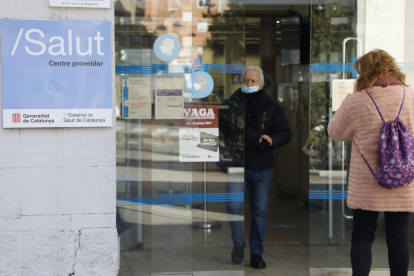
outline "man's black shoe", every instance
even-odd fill
[[[234,246],[231,255],[232,262],[238,264],[242,263],[244,259],[244,249],[246,245],[245,242],[243,246]]]
[[[253,268],[258,269],[262,269],[266,268],[266,264],[260,255],[251,255],[251,259],[250,264]]]

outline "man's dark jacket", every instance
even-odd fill
[[[280,106],[274,101],[263,91],[261,96],[252,112],[245,112],[245,94],[239,88],[227,101],[223,102],[223,108],[220,109],[219,119],[220,139],[224,143],[224,147],[220,150],[225,153],[226,157],[232,159],[235,165],[244,165],[246,169],[272,169],[274,165],[273,149],[280,148],[289,142],[292,136],[287,120]],[[262,135],[268,135],[273,141],[272,147],[264,138],[261,143],[259,140]]]

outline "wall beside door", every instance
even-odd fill
[[[115,226],[115,198],[116,178],[115,155],[115,126],[104,128],[14,129],[0,129],[0,275],[117,275],[117,232]],[[49,8],[49,0],[9,0],[0,2],[0,19],[84,20],[104,20],[113,22],[114,14],[113,5],[108,9]],[[114,84],[114,66],[112,62],[112,79]],[[110,56],[114,56],[114,42]],[[2,110],[0,110],[0,121],[2,121]],[[0,65],[0,70],[8,70]]]

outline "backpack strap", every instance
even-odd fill
[[[359,149],[358,145],[357,144],[355,140],[354,142],[360,154],[368,167],[373,175],[376,180],[376,176],[373,170]],[[375,102],[371,96],[368,92],[369,91],[365,90],[368,95],[372,101],[378,112],[383,122],[386,123],[378,107]]]
[[[360,154],[368,167],[376,180],[376,176],[373,170],[370,165],[369,165],[367,161],[359,149],[359,147],[358,147],[356,142],[354,139],[354,142]]]
[[[384,123],[386,123],[378,107],[375,102],[371,96],[368,92],[369,91],[365,90],[368,95],[372,101],[376,108]]]
[[[384,123],[386,123],[378,107],[372,97],[368,92],[369,91],[365,90],[368,95],[374,104],[380,116]],[[403,93],[404,91],[403,98],[399,111],[397,118],[399,118],[401,112],[405,97],[405,90],[404,86],[402,86],[403,88]]]
[[[402,88],[403,86],[404,95],[403,93],[403,98],[399,111],[397,118],[399,118],[401,112],[405,97],[405,89],[403,85]]]

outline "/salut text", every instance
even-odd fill
[[[23,46],[28,55],[37,56],[43,55],[47,50],[50,55],[55,56],[64,56],[68,55],[71,56],[75,54],[82,56],[93,55],[94,49],[98,55],[105,55],[102,48],[101,43],[104,39],[99,31],[98,31],[94,37],[89,36],[87,37],[75,37],[75,52],[73,43],[74,39],[72,32],[72,30],[68,30],[67,38],[60,36],[52,36],[49,40],[45,39],[45,35],[43,31],[39,29],[30,29],[25,32],[24,38],[30,45]],[[21,28],[15,42],[11,55],[14,56],[18,47],[25,29]],[[81,47],[81,42],[86,39],[88,47]]]

